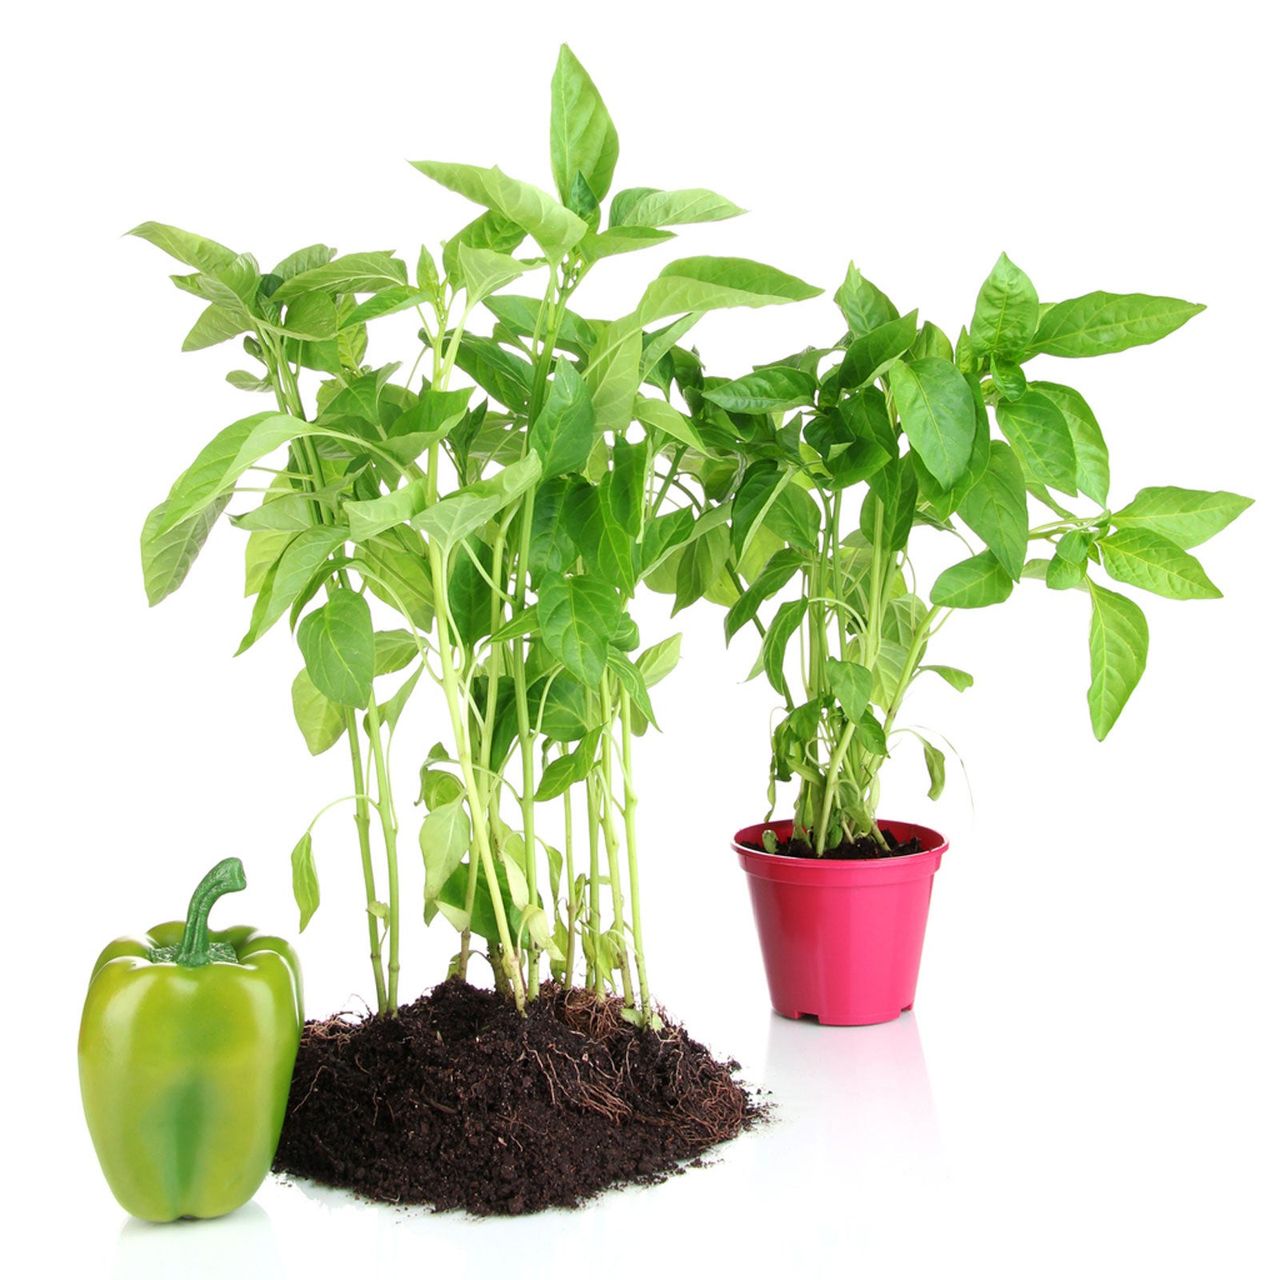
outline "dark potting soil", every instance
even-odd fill
[[[822,856],[826,860],[871,860],[904,856],[921,852],[923,847],[918,837],[913,836],[900,843],[890,831],[881,830],[889,849],[882,848],[870,835],[864,835],[851,842],[846,840],[838,846],[826,849]],[[803,839],[789,839],[779,843],[775,852],[785,856],[814,859],[816,855],[811,845]]]
[[[341,1015],[305,1024],[275,1169],[390,1202],[465,1209],[477,1215],[530,1213],[552,1206],[572,1207],[606,1188],[623,1183],[660,1181],[759,1119],[765,1109],[733,1078],[739,1064],[719,1061],[678,1026],[638,1028],[621,1019],[621,1001],[598,1002],[591,992],[545,985],[524,1018],[495,993],[451,979],[399,1010],[398,1017],[372,1015],[356,1022]]]

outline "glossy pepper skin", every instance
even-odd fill
[[[245,887],[240,860],[227,858],[206,876],[193,897],[186,922],[161,923],[142,938],[121,938],[109,944],[96,961],[83,1012],[79,1037],[79,1071],[85,1115],[103,1172],[119,1204],[136,1217],[158,1222],[222,1216],[250,1200],[269,1170],[281,1130],[302,1024],[302,992],[298,959],[286,941],[243,926],[209,932],[207,914],[219,895]]]

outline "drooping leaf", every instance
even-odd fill
[[[368,604],[358,593],[344,588],[335,590],[325,604],[307,615],[298,627],[298,640],[308,674],[318,690],[333,701],[343,706],[364,707],[370,702],[375,666],[375,645],[372,622]]]
[[[181,586],[214,525],[229,501],[231,494],[224,494],[176,525],[168,527],[167,502],[163,502],[151,511],[144,523],[141,539],[141,554],[144,584],[149,605],[154,606]]]
[[[788,601],[781,605],[766,632],[762,648],[762,666],[771,686],[780,694],[785,695],[787,690],[784,672],[784,665],[787,643],[806,616],[808,605],[805,600]]]
[[[1074,449],[1076,464],[1075,482],[1079,490],[1101,507],[1106,504],[1110,481],[1109,452],[1093,412],[1078,391],[1063,385],[1041,381],[1028,383],[1029,388],[1043,395],[1059,409],[1067,425]]]
[[[962,692],[971,687],[973,683],[973,676],[969,673],[953,667],[937,665],[928,665],[918,668],[922,671],[928,671],[936,674],[953,688]]]
[[[773,555],[726,614],[725,625],[726,642],[757,613],[760,605],[787,584],[804,562],[803,554],[792,548],[783,548]]]
[[[320,904],[320,890],[313,856],[311,831],[307,831],[297,843],[291,853],[291,865],[293,894],[300,913],[299,932],[303,932]]]
[[[959,515],[991,550],[1010,577],[1016,582],[1021,575],[1027,548],[1029,524],[1025,480],[1018,458],[1007,444],[996,441],[991,444],[987,468],[959,504]]]
[[[929,799],[935,801],[941,797],[945,786],[945,757],[942,751],[925,739],[921,738],[921,742],[930,783],[928,794]]]
[[[424,899],[427,904],[436,902],[447,880],[461,864],[470,843],[470,822],[462,800],[456,798],[431,809],[424,818],[419,831],[419,846],[423,857],[425,874]]]
[[[345,528],[332,526],[315,526],[300,533],[292,539],[274,566],[269,570],[256,599],[249,627],[237,651],[242,654],[257,641],[288,610],[337,548],[350,536]]]
[[[317,689],[304,668],[296,676],[291,689],[291,699],[295,720],[311,755],[320,755],[334,745],[344,733],[345,721],[343,710]]]
[[[1145,670],[1149,640],[1147,621],[1139,606],[1128,598],[1089,581],[1088,585],[1093,605],[1089,641],[1092,676],[1088,696],[1093,731],[1099,741],[1105,738],[1112,728]]]

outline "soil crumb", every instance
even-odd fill
[[[571,1207],[614,1185],[659,1182],[758,1120],[766,1109],[734,1079],[737,1062],[721,1062],[677,1025],[641,1029],[622,1019],[622,1001],[546,983],[524,1018],[499,994],[452,979],[400,1009],[397,1017],[339,1015],[305,1024],[275,1169],[388,1202],[466,1210],[477,1215],[532,1213],[552,1206]]]

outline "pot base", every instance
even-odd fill
[[[904,1013],[911,1011],[913,1005],[909,1004],[895,1012],[886,1012],[882,1014],[852,1013],[841,1015],[830,1008],[821,1014],[786,1010],[775,1005],[774,1010],[778,1015],[791,1020],[811,1020],[822,1026],[865,1026],[878,1025],[895,1021]]]

